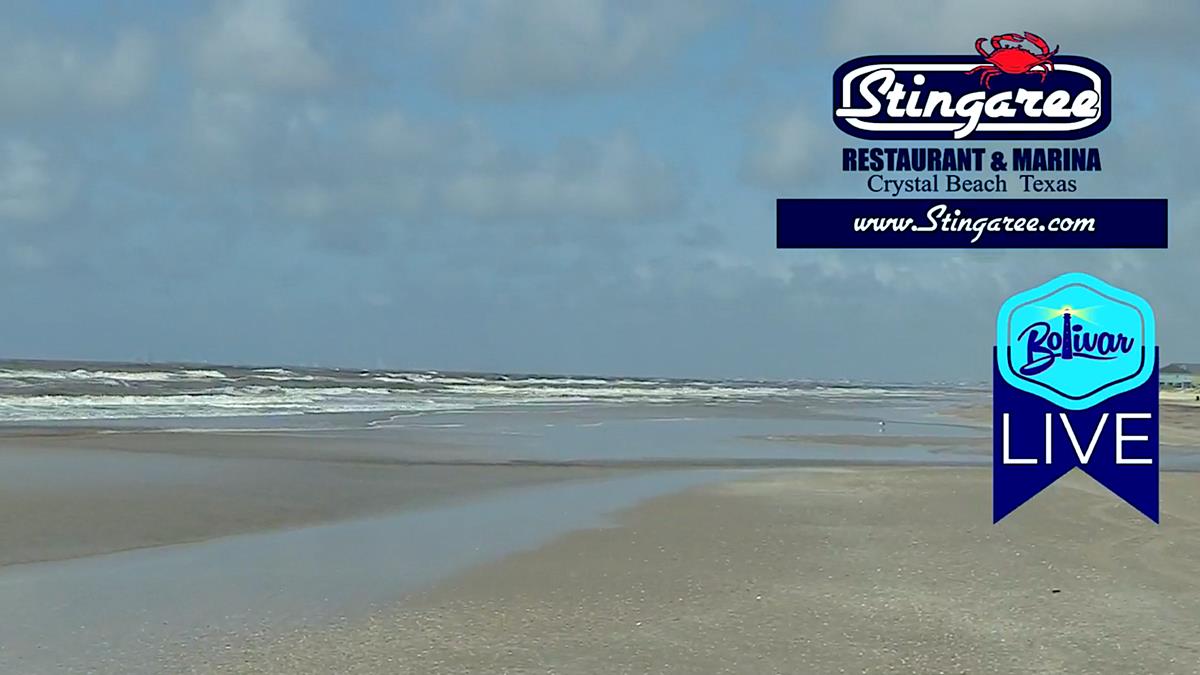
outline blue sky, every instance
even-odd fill
[[[1065,271],[1085,271],[1145,295],[1157,309],[1166,360],[1200,359],[1194,291],[1197,286],[1193,123],[1200,115],[1194,4],[1063,1],[1056,3],[874,2],[810,3],[557,0],[339,3],[234,0],[211,3],[19,3],[9,9],[0,40],[0,353],[9,357],[189,360],[247,363],[306,363],[448,369],[714,376],[980,380],[987,376],[993,316],[1004,297]],[[838,148],[855,144],[829,122],[828,81],[836,64],[863,53],[967,53],[976,37],[1019,29],[1036,31],[1067,52],[1099,59],[1114,73],[1115,121],[1100,138],[1105,172],[1080,178],[1080,196],[1164,196],[1171,200],[1171,250],[1077,252],[775,251],[774,198],[782,196],[864,196],[862,177],[839,174]]]

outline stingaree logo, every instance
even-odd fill
[[[1154,313],[1144,299],[1086,274],[1071,273],[1011,297],[1001,308],[997,319],[993,390],[994,419],[993,516],[996,522],[1073,468],[1081,469],[1157,523],[1158,519],[1158,395],[1157,354]]]
[[[965,56],[865,56],[843,63],[833,75],[834,122],[843,132],[860,138],[882,140],[913,139],[933,140],[950,139],[1080,139],[1095,135],[1107,127],[1111,118],[1111,75],[1103,65],[1085,57],[1062,55],[1039,35],[1027,31],[976,39],[976,54]]]

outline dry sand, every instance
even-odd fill
[[[222,662],[198,664],[194,672],[287,673],[1166,673],[1200,673],[1200,474],[1163,474],[1162,526],[1154,526],[1082,474],[1071,474],[995,527],[990,520],[990,473],[985,469],[861,468],[778,472],[765,478],[726,483],[653,500],[620,515],[618,527],[574,532],[538,549],[472,570],[371,619],[263,643],[235,644]]]

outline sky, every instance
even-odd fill
[[[279,0],[207,2],[7,2],[0,44],[0,357],[351,366],[452,370],[718,377],[983,381],[989,376],[996,310],[1007,296],[1068,271],[1085,271],[1146,297],[1156,310],[1164,361],[1200,361],[1199,192],[1196,181],[1200,2],[1092,1],[727,2],[720,0],[561,0],[327,3]],[[776,197],[865,197],[864,176],[840,173],[840,149],[862,143],[838,132],[830,119],[830,76],[839,63],[857,56],[881,53],[970,53],[976,37],[1028,29],[1114,73],[1112,126],[1086,143],[1102,149],[1103,173],[1077,176],[1080,197],[1168,197],[1171,248],[1157,251],[814,251],[774,249]]]

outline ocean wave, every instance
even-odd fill
[[[226,379],[227,375],[220,371],[212,369],[185,369],[173,371],[139,370],[122,371],[118,370],[92,370],[80,368],[67,370],[19,369],[6,368],[0,370],[0,378],[11,380],[52,380],[85,381],[102,380],[136,382],[166,382],[182,380]]]
[[[401,400],[376,390],[354,391],[348,388],[339,388],[332,390],[285,390],[274,393],[262,392],[150,395],[0,396],[0,421],[40,421],[63,420],[253,416],[410,410],[415,411],[449,410],[456,407],[453,403],[428,400]]]
[[[57,369],[40,366],[0,367],[0,421],[24,421],[248,416],[359,412],[418,413],[477,409],[500,406],[687,403],[703,405],[784,401],[826,401],[845,403],[869,403],[887,399],[938,398],[938,388],[838,383],[647,379],[457,373],[268,368],[167,368],[74,366]]]

